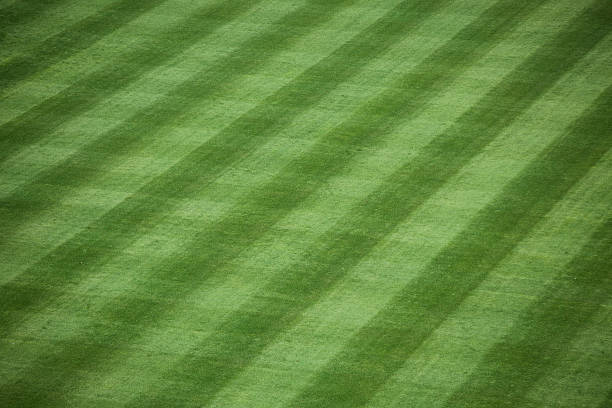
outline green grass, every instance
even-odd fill
[[[612,5],[609,1],[367,0],[103,1],[86,6],[70,0],[44,1],[0,1],[0,129],[0,405],[13,407],[116,406],[311,407],[608,407],[612,380],[612,212]]]

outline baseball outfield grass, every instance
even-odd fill
[[[0,407],[323,407],[612,408],[612,0],[0,0]]]

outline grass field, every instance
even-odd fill
[[[612,408],[612,0],[0,0],[0,407],[373,407],[531,407]]]

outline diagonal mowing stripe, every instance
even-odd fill
[[[262,62],[276,55],[306,33],[311,31],[332,17],[332,11],[351,4],[356,0],[333,1],[323,5],[318,0],[306,3],[275,24],[272,30],[255,36],[230,55],[212,67],[207,67],[172,91],[163,99],[154,105],[141,110],[118,126],[105,133],[59,164],[44,172],[34,181],[4,201],[4,211],[10,212],[9,221],[2,227],[5,238],[23,222],[58,202],[67,192],[58,188],[56,197],[45,195],[38,184],[56,184],[58,180],[75,187],[93,184],[101,169],[105,168],[118,153],[125,156],[146,146],[154,134],[181,119],[185,112],[233,81],[238,76],[247,74],[260,66]],[[239,141],[225,132],[202,146],[169,170],[170,174],[164,180],[162,175],[143,187],[139,193],[146,194],[155,194],[152,186],[157,184],[157,191],[170,187],[184,197],[195,186],[199,188],[223,168],[248,154],[265,139],[263,128],[281,124],[269,121],[256,128],[254,121],[259,118],[249,118],[242,121],[242,133]],[[316,88],[311,85],[311,100],[298,93],[292,95],[294,112],[306,109],[324,96],[346,77],[339,76],[327,83],[319,81]],[[345,75],[353,75],[366,63],[372,52],[381,53],[384,49],[381,44],[381,50],[374,50],[372,46],[354,58],[355,63],[343,69]],[[331,67],[322,62],[323,69],[303,75],[300,79],[309,81]],[[284,112],[283,125],[289,123],[291,116]],[[303,81],[290,89],[294,90],[306,85]],[[168,208],[168,204],[156,208],[158,213]],[[81,167],[77,163],[88,163],[88,170]],[[193,172],[194,165],[202,167],[201,171]],[[391,41],[395,38],[390,33],[387,38]],[[207,167],[202,165],[202,161],[208,161]],[[153,215],[149,211],[147,219]],[[335,61],[341,56],[336,54]],[[252,135],[259,130],[259,135]]]
[[[117,222],[116,218],[132,220],[133,227],[143,228],[145,223],[151,224],[155,216],[169,210],[172,202],[162,197],[166,195],[188,197],[216,176],[220,169],[252,151],[258,140],[253,134],[262,137],[272,134],[291,120],[284,107],[305,108],[319,99],[327,88],[332,89],[341,79],[335,79],[323,86],[318,82],[316,88],[311,85],[318,78],[330,77],[345,78],[352,72],[350,68],[338,68],[339,65],[355,67],[355,64],[340,63],[347,56],[354,55],[356,50],[377,48],[372,46],[366,48],[380,33],[389,32],[388,21],[383,21],[362,38],[336,53],[330,59],[317,66],[267,100],[262,105],[246,115],[219,136],[199,149],[148,185],[125,203],[109,214],[91,229],[109,231]],[[353,119],[328,138],[343,144],[344,132],[362,132],[363,137],[373,138],[375,134],[391,127],[388,117],[396,117],[403,111],[412,111],[418,107],[405,102],[418,98],[422,101],[430,93],[426,88],[406,86],[412,93],[403,89],[399,92],[395,89],[386,94],[369,109],[379,111],[379,119],[374,123],[363,124],[362,116],[368,113],[368,108],[360,112]],[[449,53],[458,54],[450,44],[417,69],[417,74],[407,76],[414,83],[439,83],[453,80],[465,66],[456,67],[444,76],[440,70],[424,78],[430,64],[442,64]],[[506,12],[509,5],[490,10],[477,24],[473,24],[454,39],[459,44],[474,35],[475,26],[491,24],[497,16]],[[7,203],[6,207],[14,206],[16,211],[13,217],[18,218],[30,206],[41,208],[48,205],[48,200],[37,201],[35,191],[17,200],[17,203]],[[496,36],[490,35],[490,41],[479,47],[464,48],[464,62],[474,61],[488,49]],[[327,139],[315,147],[312,155],[326,155],[328,161],[332,156],[327,153],[330,144]],[[500,28],[500,33],[512,23],[512,19],[505,19]],[[343,164],[351,157],[351,152],[344,152],[339,157],[344,157]],[[534,8],[533,2],[526,2],[524,13]],[[45,180],[49,182],[62,176],[61,171]],[[125,229],[119,232],[124,235],[130,225],[122,221]],[[310,157],[311,161],[320,162],[320,158]],[[150,195],[161,195],[159,200]],[[293,167],[303,166],[303,161]],[[133,209],[127,211],[128,203]],[[132,240],[125,236],[127,243]],[[493,29],[486,27],[487,33]],[[129,139],[129,134],[121,135]],[[308,190],[314,190],[314,184]],[[334,172],[327,171],[328,176]],[[354,62],[361,60],[355,57]],[[94,259],[90,256],[89,263]],[[72,177],[83,176],[79,174]],[[368,127],[363,129],[358,126]]]
[[[546,290],[548,286],[580,251],[612,210],[612,192],[609,180],[612,173],[612,150],[609,150],[588,173],[538,224],[462,303],[432,334],[427,340],[412,353],[402,366],[366,406],[371,407],[440,407],[465,380],[496,342],[500,341],[525,310]],[[555,116],[564,116],[563,105],[569,100],[588,102],[576,97],[570,99],[552,89],[550,93],[559,100],[554,116],[548,116],[548,110],[540,112],[549,124]],[[586,58],[574,70],[589,78],[589,83],[597,83],[584,67],[591,66],[592,58]],[[519,136],[519,128],[515,134],[523,143],[528,139],[538,139],[541,133],[537,127]],[[576,86],[575,92],[584,92],[583,82],[570,75],[563,80],[569,87]],[[543,388],[548,392],[568,390],[557,382],[547,381]],[[410,235],[409,227],[400,233],[412,242],[419,237]],[[607,37],[606,41],[599,44],[598,50],[607,50],[611,38]],[[485,179],[487,166],[476,163],[481,170],[480,177]],[[540,152],[535,152],[531,157],[526,156],[523,168]],[[452,223],[451,219],[443,220],[439,229]],[[421,222],[416,213],[411,218],[417,225]],[[467,223],[457,230],[453,224],[453,238]],[[416,275],[413,268],[405,281]],[[520,151],[531,150],[527,143]],[[499,164],[496,173],[506,166]],[[567,378],[567,374],[559,374],[558,378]],[[597,97],[599,87],[592,89]],[[530,111],[544,107],[539,104]],[[585,112],[582,106],[576,112]],[[604,74],[599,78],[612,78]],[[597,330],[589,327],[589,333]],[[586,332],[580,336],[589,338]],[[583,365],[592,368],[587,361]]]
[[[291,246],[280,249],[281,242],[289,243],[285,240],[294,235],[298,240],[298,235],[284,230],[284,226],[290,227],[293,216],[301,212],[299,208],[305,205],[310,208],[309,202],[315,202],[320,203],[325,202],[329,205],[332,198],[323,193],[324,198],[318,195],[323,191],[319,190],[314,197],[299,205],[297,211],[282,219],[280,224],[276,224],[262,239],[257,241],[254,245],[247,248],[231,261],[231,266],[223,266],[223,273],[216,272],[212,279],[206,281],[206,285],[200,286],[196,292],[190,291],[187,299],[183,298],[163,320],[162,325],[171,320],[174,327],[183,327],[185,331],[198,330],[201,334],[197,336],[190,336],[189,341],[178,333],[171,331],[167,333],[159,328],[157,324],[150,327],[137,341],[140,348],[144,344],[174,344],[184,353],[196,347],[198,341],[204,336],[198,328],[198,324],[204,324],[201,319],[191,320],[190,315],[193,311],[193,305],[197,303],[199,311],[201,307],[207,311],[196,314],[201,317],[205,316],[205,321],[212,324],[206,326],[206,332],[213,331],[217,321],[221,321],[228,312],[226,308],[236,309],[242,301],[248,298],[258,288],[263,286],[268,277],[273,275],[274,271],[278,271],[289,264],[289,260],[283,257],[287,254],[286,250],[298,256],[297,253],[308,247],[307,243],[312,244],[315,235],[319,236],[327,227],[322,226],[326,223],[330,228],[332,220],[341,215],[334,210],[334,215],[322,224],[313,220],[317,225],[318,233],[303,235],[304,240],[299,243],[291,239]],[[139,365],[143,356],[138,352],[133,352],[133,343],[130,347],[106,360],[96,368],[97,374],[84,382],[83,387],[91,387],[92,390],[99,389],[99,384],[104,383],[107,388],[111,383],[127,392],[129,384],[119,379],[132,369],[138,372],[148,371],[148,381],[159,381],[157,373],[161,373],[157,367],[146,365],[137,369],[133,364]],[[467,24],[477,18],[477,13],[472,13],[467,22],[465,18],[442,38],[436,38],[437,44],[442,44]],[[444,21],[453,20],[454,12],[450,13],[446,9],[432,17],[426,22],[426,26],[431,27]],[[395,132],[393,136],[386,138],[384,144],[388,145],[389,140],[406,142],[403,149],[404,155],[393,153],[398,156],[390,161],[396,163],[390,167],[395,167],[402,156],[405,161],[406,146],[411,144],[407,141],[413,138],[404,139]],[[149,284],[144,285],[131,281],[122,291],[147,295]],[[129,262],[128,258],[132,255],[124,254],[115,258],[102,268],[107,271],[116,268],[121,268],[122,262]],[[144,283],[159,282],[155,276],[148,277],[149,265],[157,264],[161,258],[157,257],[146,266],[138,269],[144,272]],[[265,254],[269,254],[268,261],[261,260],[263,269],[257,268],[257,272],[252,269],[254,258],[260,259]],[[172,356],[166,355],[164,367],[168,367],[172,361],[176,361],[181,357],[177,354]],[[342,204],[338,203],[337,209],[345,210],[351,206],[351,200],[342,199]],[[363,166],[353,160],[353,164],[347,170],[346,175],[355,173],[355,169]],[[165,223],[157,224],[154,235],[163,234],[164,226],[172,226]],[[429,51],[422,51],[423,56],[416,61],[413,66],[429,55],[434,48],[430,48]],[[89,393],[80,386],[78,396],[72,398],[81,398]],[[385,173],[392,171],[386,168],[381,174],[374,177],[375,180],[382,180]],[[119,282],[107,280],[107,283],[114,288],[121,286]],[[334,186],[340,179],[344,179],[345,171],[342,176],[331,178]],[[391,55],[385,55],[383,59],[377,61],[375,65],[380,65],[379,61],[390,61]],[[138,382],[146,390],[150,389],[151,383]],[[488,8],[491,4],[480,4],[480,11]],[[329,192],[331,185],[326,183],[324,190]],[[230,278],[226,280],[222,278],[228,273],[232,274]],[[457,3],[454,3],[450,10],[457,10]],[[240,186],[241,190],[248,190],[247,186]],[[495,86],[495,81],[490,80],[490,86]],[[535,45],[527,48],[528,50],[536,49]],[[183,284],[179,284],[179,289],[182,293]],[[113,372],[103,376],[101,372]],[[173,349],[173,354],[178,353],[178,349]],[[319,210],[324,211],[326,210],[314,205]],[[524,55],[528,55],[529,51],[523,51]],[[414,41],[406,41],[411,45]],[[357,83],[361,83],[361,79],[357,79]],[[270,262],[270,258],[278,262]],[[363,196],[366,194],[360,192],[359,195]],[[466,2],[461,2],[465,8]],[[413,57],[407,57],[410,62]],[[123,362],[118,365],[113,362]],[[247,183],[251,187],[254,183]],[[228,205],[227,210],[233,208]],[[263,267],[264,263],[270,267]],[[317,218],[323,215],[318,213]],[[129,359],[124,355],[128,353]],[[236,282],[241,282],[237,287]],[[374,74],[368,73],[368,77]],[[460,116],[459,112],[454,116]],[[275,252],[273,246],[277,246]],[[178,340],[173,342],[172,338]],[[274,168],[281,168],[275,165]],[[286,163],[286,159],[281,161]],[[243,164],[248,166],[248,162]],[[147,289],[143,291],[145,285]],[[236,202],[233,198],[231,201]],[[366,190],[370,190],[369,186]]]
[[[239,401],[252,397],[251,406],[280,406],[287,396],[296,395],[309,381],[312,375],[336,354],[351,337],[447,243],[466,226],[479,209],[483,207],[534,157],[580,115],[600,93],[600,88],[578,92],[574,87],[581,83],[580,78],[589,78],[590,83],[598,83],[588,67],[608,62],[599,52],[591,52],[579,65],[507,129],[480,155],[473,160],[422,206],[410,216],[411,223],[403,224],[383,241],[355,268],[315,305],[304,312],[296,324],[277,337],[229,387],[225,387],[211,405],[216,407],[239,406]],[[413,379],[430,368],[439,356],[435,351],[424,361],[420,352],[410,357],[427,365],[408,370],[403,365],[402,380],[386,395],[390,397],[405,393],[413,396]],[[448,377],[441,378],[424,374],[428,378],[432,378],[432,388],[448,386]],[[206,300],[206,295],[198,295],[199,303],[207,311],[214,308],[214,303]],[[558,108],[563,106],[570,98],[581,103],[561,113]],[[582,226],[588,224],[589,217],[585,214],[584,221],[571,230],[579,238]],[[607,174],[605,170],[589,175],[588,182],[599,180]],[[598,45],[597,51],[609,49],[610,37]],[[534,131],[535,123],[544,127],[549,126],[554,129],[543,132]],[[609,78],[596,67],[597,77],[604,79]],[[243,283],[241,279],[236,292],[239,299]],[[502,163],[497,163],[505,150],[507,154]],[[591,94],[589,98],[577,97],[584,92]],[[543,115],[554,112],[545,118],[547,125],[542,125]],[[457,207],[454,203],[458,198],[464,204]],[[581,214],[577,207],[572,206],[572,211]],[[243,262],[233,270],[245,268]],[[282,396],[275,392],[278,388],[284,391]],[[312,243],[313,239],[307,236],[304,241]],[[388,406],[388,401],[383,402],[376,406]],[[232,276],[243,276],[242,272],[235,272]],[[292,225],[286,219],[281,225]],[[248,259],[248,255],[241,255],[240,259]],[[441,370],[451,376],[451,370]],[[251,247],[245,254],[254,252]],[[232,285],[231,281],[227,285],[228,290]]]
[[[358,127],[362,121],[361,111],[354,119],[336,131],[329,139],[337,141],[334,147],[326,141],[317,145],[310,155],[295,162],[286,174],[254,194],[246,206],[278,206],[276,211],[263,212],[246,220],[230,217],[204,233],[195,240],[200,245],[190,248],[190,260],[179,265],[168,262],[169,267],[159,273],[170,278],[174,281],[178,280],[177,271],[182,279],[191,278],[206,279],[200,271],[216,267],[240,253],[241,249],[254,241],[327,178],[333,175],[350,158],[341,143],[347,131],[357,133],[352,143],[359,137],[365,140],[380,132],[369,122],[365,130]],[[40,289],[46,280],[45,276],[53,277],[51,284],[57,285],[57,279],[64,274],[67,283],[82,279],[86,270],[79,271],[78,279],[66,265],[71,264],[77,268],[85,252],[89,269],[113,256],[119,238],[127,244],[132,241],[132,235],[125,235],[126,230],[121,230],[109,241],[109,232],[115,224],[130,227],[126,219],[150,223],[156,211],[169,208],[170,202],[162,197],[154,200],[150,195],[143,195],[136,200],[128,202],[130,210],[126,210],[125,205],[97,226],[86,232],[92,237],[85,239],[81,237],[73,243],[74,247],[61,248],[61,256],[57,252],[42,262],[42,268],[31,271],[36,273],[36,277],[25,276],[25,286],[20,282],[3,287],[6,308],[16,300],[20,305],[19,309],[24,317],[35,308],[43,306],[59,293]],[[515,3],[504,2],[489,10],[476,23],[469,26],[454,39],[460,44],[464,44],[464,38],[473,35],[478,26],[483,27],[492,43],[496,37],[492,35],[491,23],[497,19],[503,20],[500,27],[507,28],[513,24],[505,12],[510,8],[516,10]],[[392,119],[400,115],[402,110],[411,109],[411,105],[403,103],[423,93],[422,88],[414,87],[416,94],[407,94],[403,91],[392,90],[388,96],[369,108],[383,112],[391,105],[401,110],[389,112],[387,117],[381,115],[375,125],[389,129]],[[197,156],[186,164],[181,172],[172,172],[170,180],[153,186],[158,191],[171,190],[177,195],[188,189],[187,181],[197,185],[204,181],[192,182],[183,174],[206,175],[206,167],[200,173],[192,170],[199,163],[208,163]],[[472,61],[492,45],[485,42],[481,47],[466,47],[465,61]],[[241,140],[249,136],[248,131],[255,118],[249,117],[246,123],[239,125]],[[146,310],[151,314],[153,307],[144,308],[142,304],[120,308],[132,311],[131,321],[139,311]],[[425,66],[418,70],[414,80],[422,83],[422,72],[428,72]],[[431,84],[441,81],[441,72],[432,73]],[[292,95],[299,90],[291,87],[280,95]],[[375,32],[388,32],[386,23],[377,27]],[[228,155],[234,150],[240,148],[241,144],[235,144],[231,150],[220,150]],[[3,321],[6,327],[17,324],[20,320]],[[453,72],[447,77],[455,77],[461,70],[453,66]],[[393,15],[396,22],[403,24],[402,15]],[[262,115],[264,126],[273,115]],[[446,46],[448,52],[457,53],[453,46]],[[535,8],[531,1],[523,12]],[[290,100],[283,104],[267,104],[262,106],[285,106]],[[444,61],[445,54],[440,52],[436,58]],[[301,174],[303,178],[299,181],[295,179],[294,174]],[[210,242],[217,242],[216,246],[210,247]],[[336,163],[339,157],[345,159]],[[336,149],[336,154],[329,149]],[[276,197],[273,202],[269,197]],[[245,214],[241,209],[238,214]],[[227,157],[221,153],[220,158]]]
[[[612,269],[612,219],[608,219],[593,235],[590,241],[565,269],[565,271],[550,287],[524,314],[502,341],[493,347],[472,374],[470,378],[446,403],[446,407],[519,407],[525,405],[527,392],[548,370],[563,353],[573,338],[612,293],[612,281],[609,274]]]
[[[120,0],[107,6],[95,14],[90,16],[59,33],[44,41],[27,55],[16,56],[0,64],[0,89],[5,90],[17,83],[36,73],[40,72],[52,65],[90,46],[104,36],[111,33],[123,25],[133,20],[145,12],[161,4],[164,0]]]
[[[222,169],[253,151],[262,140],[271,137],[281,128],[289,124],[292,118],[284,107],[292,105],[294,114],[310,107],[347,78],[354,75],[385,48],[398,39],[397,29],[407,32],[415,26],[406,22],[416,22],[436,9],[433,2],[423,0],[418,7],[406,1],[387,14],[365,32],[293,81],[236,122],[214,139],[199,148],[168,171],[143,187],[140,191],[107,214],[88,229],[58,249],[19,280],[31,283],[40,282],[47,276],[59,277],[53,273],[48,275],[51,269],[65,270],[67,260],[83,257],[83,247],[98,248],[86,255],[91,268],[104,263],[120,248],[131,243],[133,238],[154,225],[156,220],[172,209],[176,202],[166,199],[167,195],[183,197],[190,197],[215,178]],[[30,299],[36,304],[49,300],[40,294]],[[324,154],[325,144],[321,144],[317,150],[318,154]],[[224,75],[228,68],[224,64],[217,75]],[[71,281],[81,279],[74,275],[66,278]],[[77,276],[84,277],[87,271],[82,269]],[[277,35],[286,35],[281,27]],[[265,44],[269,42],[267,37],[262,39]],[[327,171],[328,178],[334,172]],[[348,159],[345,152],[341,157]],[[193,90],[193,84],[186,87]],[[101,239],[98,245],[92,243]],[[27,199],[27,194],[20,203]],[[124,225],[120,230],[117,225]]]
[[[590,111],[577,120],[569,134],[551,146],[510,184],[494,203],[486,207],[478,217],[430,263],[424,272],[412,282],[360,332],[326,369],[319,374],[315,383],[290,405],[301,407],[316,406],[324,400],[331,401],[337,406],[360,406],[366,403],[376,391],[403,363],[408,357],[461,303],[465,298],[516,245],[552,207],[612,146],[612,87],[608,87]],[[575,35],[585,35],[590,39],[585,45],[599,39],[588,27],[606,27],[593,17],[610,13],[612,7],[601,0],[598,5],[578,18],[571,27]],[[575,44],[576,40],[562,34],[555,41]],[[366,206],[366,211],[386,207],[373,201]],[[414,182],[414,178],[407,177],[405,184]],[[532,74],[536,71],[523,71]]]
[[[128,322],[138,321],[137,320],[145,316],[151,316],[155,315],[155,310],[161,310],[164,306],[159,304],[157,305],[153,305],[147,304],[152,308],[144,308],[142,304],[127,305],[121,306],[121,309],[127,313],[122,318]],[[499,7],[495,9],[495,13],[490,12],[480,21],[486,29],[487,34],[494,38],[499,39],[499,34],[496,36],[489,35],[494,31],[487,25],[496,19],[502,19],[502,11],[507,12],[510,3],[504,3],[504,7]],[[465,57],[466,61],[471,61],[477,56],[478,56],[492,44],[488,44],[483,45],[483,49],[477,49],[475,52],[473,48],[469,48],[469,51]],[[308,161],[301,160],[296,163],[296,168],[309,172],[305,174],[308,176],[308,173],[312,174],[313,170],[321,172],[321,167],[317,166],[311,168],[311,171],[303,164]],[[277,195],[281,200],[285,198],[287,193],[291,194],[294,190],[295,185],[290,185],[288,180],[284,180],[285,195]],[[507,15],[503,20],[503,23],[498,28],[501,33],[510,26],[511,28],[514,23],[508,23]],[[323,155],[320,147],[312,153],[323,157],[324,159],[328,160],[334,155],[330,155],[328,150],[327,155]],[[305,184],[304,187],[313,180],[309,177],[304,180]],[[533,10],[534,6],[524,8],[523,13],[527,13],[527,10]],[[268,186],[271,189],[278,187],[278,182]],[[440,72],[434,74],[432,79],[435,79],[440,76]],[[471,27],[469,33],[473,33],[475,28]],[[236,229],[239,224],[234,224],[232,228]],[[458,41],[463,42],[463,38],[459,37]],[[397,91],[395,91],[393,95],[397,97]],[[116,313],[113,306],[111,312]],[[417,78],[422,81],[422,75]],[[276,218],[278,216],[272,213],[272,216]],[[378,122],[379,126],[383,126],[381,122]],[[287,191],[287,184],[291,187]],[[356,125],[354,121],[351,125],[352,126]],[[520,15],[524,17],[524,14],[518,13]],[[228,222],[225,225],[231,226]],[[400,105],[398,101],[395,105]],[[388,125],[388,120],[384,122]],[[229,222],[235,223],[236,220]],[[210,257],[207,262],[211,261]],[[128,309],[132,310],[131,314]],[[326,174],[328,173],[322,172],[322,174]],[[91,356],[91,352],[87,354]],[[400,106],[405,107],[405,104]],[[121,317],[118,315],[114,317]],[[218,240],[213,242],[219,242]],[[132,305],[134,309],[131,309]],[[255,198],[257,198],[256,194]],[[261,200],[260,196],[259,200]],[[73,353],[74,349],[72,349]]]
[[[0,46],[6,34],[6,31],[14,26],[25,24],[39,16],[45,9],[58,6],[56,5],[63,0],[50,0],[42,1],[17,1],[7,6],[0,9],[0,21],[2,21],[2,27],[0,27]]]
[[[608,296],[601,305],[598,311],[593,315],[567,347],[566,351],[556,360],[546,374],[532,386],[525,397],[526,402],[523,406],[537,408],[545,406],[563,406],[569,408],[582,406],[587,407],[597,407],[605,399],[612,376],[612,306],[612,296]]]
[[[231,365],[233,359],[240,359],[239,367],[229,367],[237,370],[247,364],[253,353],[275,333],[269,326],[274,326],[276,330],[296,316],[291,313],[298,314],[302,307],[311,301],[307,296],[317,297],[322,289],[335,279],[334,273],[341,275],[343,269],[351,267],[346,261],[347,253],[353,251],[359,254],[367,253],[370,243],[377,241],[375,236],[381,225],[385,230],[393,226],[386,220],[375,219],[367,222],[365,237],[359,234],[355,235],[349,231],[342,231],[332,236],[342,244],[333,243],[324,249],[325,254],[314,260],[316,271],[304,270],[312,266],[299,265],[283,277],[284,281],[266,291],[277,295],[260,298],[245,307],[242,312],[232,315],[228,322],[227,332],[219,333],[219,338],[215,337],[210,340],[213,349],[218,343],[227,348],[216,353],[207,349],[207,345],[202,345],[202,353],[214,356],[213,358],[191,358],[184,364],[185,376],[195,383],[191,385],[190,392],[215,381],[223,381],[219,378],[223,364]],[[541,63],[543,59],[549,59],[554,50],[580,32],[573,27],[569,31],[565,31],[551,44],[539,50],[522,68]],[[568,64],[568,68],[577,62],[605,33],[603,29],[598,35],[591,38],[577,54],[564,61],[557,61],[557,67],[561,64]],[[517,81],[516,75],[511,77],[490,95],[499,96],[502,89],[513,89]],[[190,378],[186,370],[202,369],[202,376],[213,376],[216,378]],[[246,326],[254,329],[257,334],[240,338],[239,332]],[[361,216],[366,217],[377,208],[370,204]],[[577,21],[583,25],[591,24],[588,14]],[[403,206],[387,196],[388,202],[384,205],[392,205],[396,208]],[[543,84],[539,91],[546,89],[556,80],[551,77],[549,84]],[[228,339],[233,338],[232,333],[238,339],[236,343],[229,343]],[[252,311],[266,310],[261,316]],[[478,112],[474,119],[480,119],[483,112]],[[530,94],[531,101],[537,99],[537,95]],[[518,112],[511,111],[507,115],[514,115]],[[299,291],[299,301],[294,300]],[[394,212],[388,210],[385,217]],[[404,189],[413,188],[404,184]],[[564,72],[559,69],[559,76]],[[534,80],[541,80],[537,75]],[[300,291],[296,288],[308,289]],[[174,371],[171,376],[177,375]]]
[[[14,119],[0,126],[0,161],[5,160],[23,147],[32,143],[49,134],[70,119],[84,113],[102,101],[138,79],[147,72],[179,55],[182,51],[206,37],[216,30],[254,7],[260,0],[237,0],[229,3],[222,1],[205,5],[167,31],[163,31],[137,49],[127,51],[110,64],[98,70]]]
[[[313,7],[301,9],[301,15],[298,13],[294,13],[286,22],[288,26],[294,26],[293,35],[288,35],[284,26],[280,26],[276,30],[275,38],[270,38],[270,35],[258,37],[262,44],[257,44],[262,46],[266,43],[270,42],[270,40],[276,39],[279,41],[272,41],[271,47],[273,47],[278,50],[283,42],[288,43],[287,42],[308,30],[316,28],[318,23],[322,22],[331,17],[331,11],[341,6],[347,6],[351,2],[338,2],[332,7],[328,1],[324,7]],[[283,37],[283,41],[278,38],[282,33]],[[249,50],[250,54],[246,54],[252,56],[252,52],[258,51]],[[234,64],[240,61],[234,60],[230,61]],[[300,29],[296,29],[295,26],[304,27]],[[250,45],[254,45],[252,42]]]

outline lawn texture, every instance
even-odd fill
[[[0,397],[0,406],[13,407],[537,407],[609,407],[612,388],[612,4],[609,0],[297,0],[13,1],[0,2]]]

